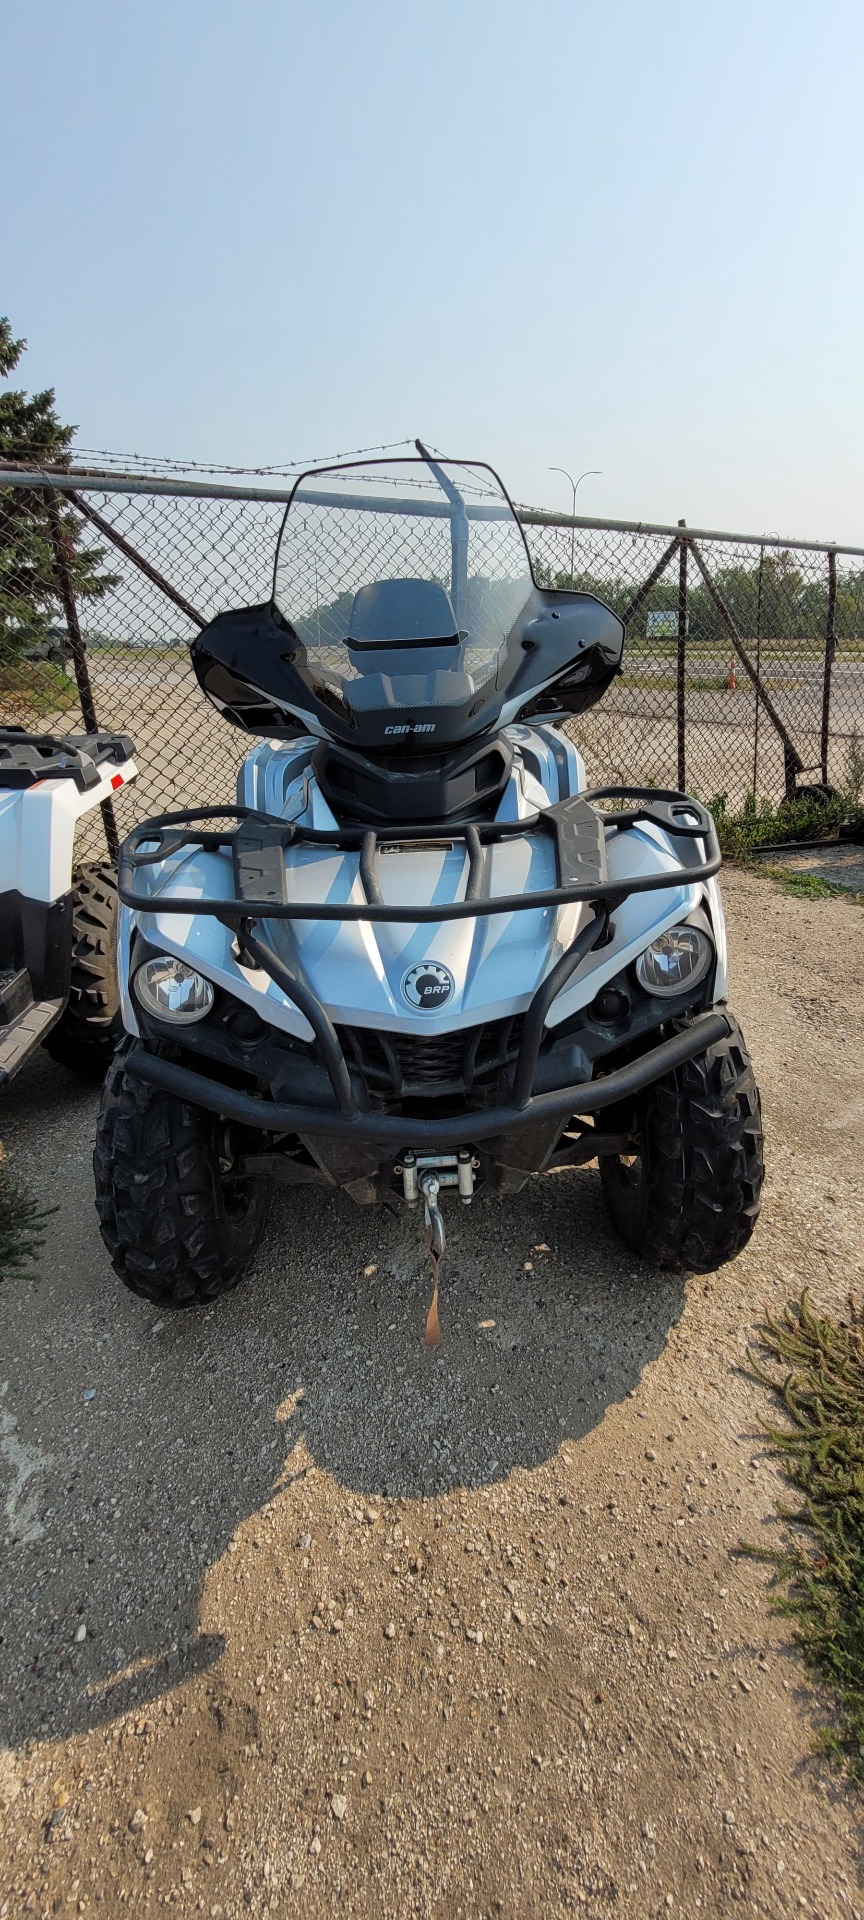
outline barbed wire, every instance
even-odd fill
[[[97,449],[76,445],[69,454],[75,463],[85,460],[98,461],[106,470],[127,472],[188,474],[203,476],[220,474],[235,477],[259,477],[286,476],[310,468],[393,452],[400,448],[414,445],[413,439],[407,438],[395,442],[306,457],[269,465],[246,465],[120,453],[115,450]],[[16,458],[20,465],[28,457],[35,459],[42,449],[24,446]]]

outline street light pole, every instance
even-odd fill
[[[569,471],[557,466],[551,466],[549,470],[561,473],[568,479],[572,489],[572,516],[575,521],[575,505],[577,488],[585,478],[593,475],[599,477],[603,470],[586,470],[574,481]],[[571,529],[571,553],[570,576],[572,585],[575,568],[575,524]]]

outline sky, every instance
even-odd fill
[[[52,384],[83,448],[257,468],[420,437],[448,454],[491,461],[518,500],[570,510],[570,485],[549,468],[600,469],[579,484],[581,513],[864,542],[864,179],[860,107],[864,12],[859,0],[725,0],[714,7],[686,0],[173,0],[34,0],[5,10],[2,35],[4,182],[0,220],[0,309],[29,343],[18,377],[31,388]]]

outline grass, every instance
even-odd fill
[[[0,1142],[0,1281],[26,1268],[41,1247],[44,1237],[44,1223],[49,1210],[40,1209],[30,1194],[10,1174],[5,1158],[5,1151]]]
[[[822,669],[824,661],[824,635],[811,638],[762,638],[760,643],[755,636],[742,635],[743,644],[754,666],[758,649],[762,668],[770,667],[778,662],[797,661]],[[731,636],[699,638],[692,632],[687,641],[688,660],[699,659],[700,663],[725,665],[733,652],[741,662]],[[642,654],[657,658],[668,658],[670,665],[675,666],[675,641],[628,630],[626,645],[628,655]],[[864,660],[864,637],[856,636],[852,638],[841,637],[838,643],[836,659],[839,664]]]
[[[733,815],[728,811],[728,794],[717,792],[705,802],[713,815],[723,856],[747,863],[755,849],[781,843],[822,840],[834,837],[842,826],[864,829],[864,744],[856,728],[845,742],[844,765],[832,797],[783,799],[778,802],[748,791],[741,811]],[[790,886],[790,890],[821,898],[832,892],[848,892],[826,881],[816,885]],[[796,877],[783,874],[784,884]],[[776,870],[772,877],[782,878]]]
[[[805,799],[775,801],[748,793],[743,809],[734,816],[727,811],[727,795],[719,792],[706,801],[715,821],[722,855],[765,875],[791,896],[812,900],[839,898],[864,906],[864,893],[812,873],[792,871],[754,858],[760,847],[833,838],[842,825],[852,824],[864,827],[864,807],[861,796],[864,771],[857,734],[849,744],[846,789],[827,801]]]
[[[626,668],[621,681],[622,688],[665,692],[676,691],[678,678],[673,674],[656,673],[650,674],[630,673]],[[734,689],[728,689],[728,667],[725,673],[698,676],[688,673],[685,677],[685,694],[697,691],[743,691],[740,679]]]
[[[781,867],[767,866],[760,862],[759,869],[778,884],[789,895],[810,900],[821,900],[831,898],[841,898],[859,906],[864,904],[864,893],[839,883],[827,881],[822,876],[805,872],[789,871]]]
[[[12,724],[9,715],[14,711],[16,724],[25,725],[51,714],[64,714],[78,705],[78,695],[75,683],[61,668],[48,661],[37,662],[0,663],[0,695],[4,716],[4,724]]]
[[[776,1510],[786,1529],[785,1543],[775,1551],[746,1544],[739,1551],[773,1565],[776,1579],[775,1610],[795,1623],[794,1637],[815,1677],[830,1684],[837,1704],[836,1722],[819,1730],[818,1746],[844,1764],[855,1779],[864,1785],[864,1337],[861,1313],[850,1299],[849,1324],[815,1314],[805,1293],[780,1321],[769,1317],[757,1330],[765,1361],[748,1352],[752,1375],[770,1391],[786,1416],[787,1425],[763,1427],[799,1499],[794,1505],[778,1502]]]
[[[829,802],[804,799],[774,801],[748,793],[743,809],[734,816],[727,811],[727,794],[717,793],[706,802],[714,818],[722,851],[725,856],[746,863],[754,849],[778,843],[824,839],[834,836],[842,824],[864,824],[864,808],[859,797],[841,793]]]

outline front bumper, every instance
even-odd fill
[[[411,1118],[360,1109],[349,1088],[348,1107],[276,1102],[223,1085],[217,1080],[134,1044],[125,1058],[125,1072],[234,1122],[273,1133],[347,1140],[398,1152],[403,1149],[444,1149],[491,1140],[531,1126],[599,1112],[631,1097],[728,1035],[731,1027],[724,1012],[715,1010],[697,1015],[670,1038],[608,1075],[528,1098],[447,1117]]]

